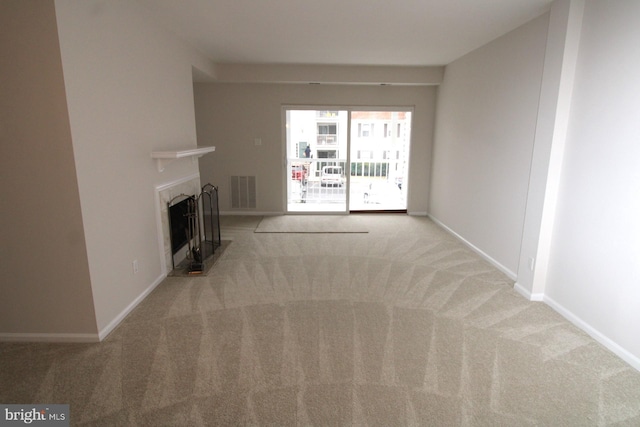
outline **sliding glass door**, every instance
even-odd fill
[[[408,165],[411,131],[411,111],[397,111],[351,111],[350,118],[350,198],[350,211],[407,211],[407,187]]]
[[[348,137],[348,111],[332,109],[322,110],[287,110],[285,112],[286,119],[287,159],[286,165],[287,183],[287,211],[292,212],[338,212],[343,213],[347,211],[347,191],[348,181],[346,173],[348,161],[347,157]]]
[[[286,165],[285,170],[287,195],[286,199],[287,213],[320,212],[345,213],[351,211],[389,211],[406,210],[407,171],[411,125],[411,112],[407,110],[379,111],[361,111],[327,108],[323,109],[284,109],[286,140]]]

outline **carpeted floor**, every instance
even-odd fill
[[[640,374],[545,305],[529,302],[514,292],[510,280],[427,219],[402,215],[365,215],[356,219],[367,226],[368,234],[316,234],[254,233],[258,218],[223,217],[222,237],[233,241],[206,278],[167,278],[104,342],[97,344],[0,344],[0,403],[70,403],[73,425],[226,425],[519,426],[640,426]]]
[[[264,216],[254,231],[257,233],[367,233],[368,229],[361,216],[353,215],[282,215],[278,216]]]

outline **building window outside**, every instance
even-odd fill
[[[318,150],[317,153],[318,158],[337,158],[336,151],[334,150]]]
[[[367,138],[373,135],[373,128],[374,128],[373,124],[365,123],[359,123],[358,126],[358,136],[362,138]]]
[[[338,111],[317,111],[316,114],[317,114],[317,118],[337,118],[338,116]]]
[[[392,127],[390,123],[384,123],[384,133],[383,138],[388,138],[392,136]]]
[[[335,145],[337,142],[337,123],[317,123],[317,139],[318,145]]]
[[[373,151],[367,150],[359,150],[358,153],[358,159],[368,160],[373,159]]]

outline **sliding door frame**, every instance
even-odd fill
[[[283,211],[285,214],[298,215],[311,214],[346,215],[350,214],[351,164],[351,135],[352,111],[365,112],[411,112],[411,131],[409,139],[409,149],[406,168],[407,168],[406,174],[408,179],[410,172],[411,154],[413,143],[413,124],[415,107],[412,105],[407,106],[399,105],[375,106],[377,105],[342,105],[320,104],[281,104],[281,134],[283,151],[283,160],[280,168],[282,172],[283,196]],[[288,170],[289,155],[287,143],[289,134],[287,126],[287,110],[332,111],[346,111],[347,113],[345,185],[345,210],[328,212],[324,211],[289,211]],[[408,197],[408,189],[410,185],[407,179],[405,193]]]

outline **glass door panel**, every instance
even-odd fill
[[[351,111],[350,164],[350,190],[349,203],[351,211],[406,211],[408,166],[411,131],[411,111]]]
[[[286,141],[287,212],[347,212],[348,167],[347,151],[348,143],[348,112],[344,110],[302,110],[286,109],[285,113]]]

